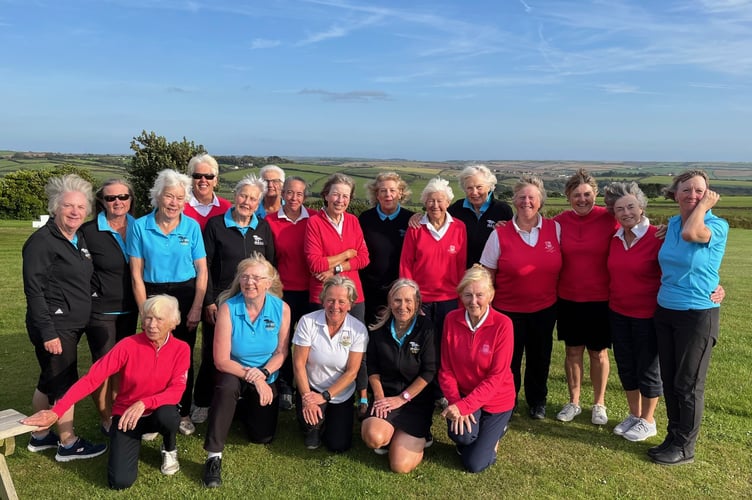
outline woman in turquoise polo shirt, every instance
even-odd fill
[[[128,226],[126,242],[134,293],[138,307],[142,308],[147,297],[158,294],[172,295],[178,299],[182,322],[173,330],[176,337],[187,342],[191,349],[191,362],[185,391],[180,403],[180,432],[187,436],[196,431],[189,415],[193,385],[193,354],[196,338],[196,329],[201,316],[208,275],[205,250],[201,230],[198,222],[182,213],[191,188],[191,178],[170,168],[159,173],[150,192],[153,211]]]

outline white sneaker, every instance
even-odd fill
[[[638,422],[641,418],[629,414],[623,421],[615,426],[613,430],[613,433],[619,436],[622,436]]]
[[[207,421],[208,417],[209,407],[202,407],[194,406],[191,413],[191,421],[195,424],[201,424]]]
[[[643,441],[650,437],[655,436],[657,432],[656,422],[650,423],[644,419],[640,418],[638,422],[623,435],[624,438],[630,441],[635,442]]]
[[[159,433],[158,432],[155,432],[151,433],[146,433],[142,434],[141,439],[144,441],[152,441],[156,439],[159,435]]]
[[[567,403],[557,415],[556,419],[563,422],[569,422],[573,420],[577,416],[581,414],[581,408],[579,405],[572,403]]]
[[[169,452],[164,450],[163,446],[161,450],[162,456],[162,464],[160,468],[161,473],[165,475],[173,475],[179,471],[180,467],[177,456],[177,448],[174,450]]]
[[[179,432],[184,435],[188,436],[192,435],[195,431],[195,427],[189,417],[182,417],[179,426]]]
[[[605,406],[599,404],[595,404],[592,409],[592,413],[591,422],[596,425],[604,425],[608,423],[608,418]]]

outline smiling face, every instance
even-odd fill
[[[272,170],[264,172],[262,179],[266,182],[267,188],[266,197],[271,199],[280,197],[283,182],[278,173]]]
[[[642,217],[643,211],[636,197],[630,194],[631,195],[626,195],[616,200],[613,207],[614,215],[617,220],[625,230],[630,230],[638,224]]]
[[[348,291],[346,287],[342,286],[330,286],[327,290],[323,301],[323,305],[328,324],[334,325],[340,325],[345,319],[352,306],[348,296]]]
[[[235,210],[237,216],[243,219],[250,219],[259,206],[260,198],[260,191],[257,186],[247,184],[241,187],[234,196]]]
[[[70,191],[63,194],[60,198],[58,206],[55,215],[55,222],[64,233],[71,235],[77,231],[83,223],[87,215],[88,202],[86,197],[83,193],[76,191]]]
[[[283,193],[283,197],[286,209],[293,213],[298,213],[305,202],[305,195],[306,187],[303,182],[296,180],[291,180],[287,182],[287,187]]]
[[[578,186],[570,192],[568,200],[572,208],[578,215],[583,216],[588,214],[593,208],[596,196],[592,186],[584,183]]]
[[[194,177],[202,174],[206,175],[214,177],[210,180],[202,176],[198,179],[192,178],[192,191],[194,197],[203,203],[209,203],[213,198],[214,190],[218,182],[218,177],[214,176],[214,172],[211,166],[207,163],[199,163],[195,168],[193,173]]]
[[[186,196],[185,189],[181,186],[174,186],[165,188],[159,198],[159,206],[158,211],[162,217],[169,221],[171,221],[180,216],[186,202]]]
[[[436,191],[428,195],[425,204],[426,214],[430,222],[439,222],[444,220],[447,210],[449,206],[449,202],[445,193]]]
[[[380,208],[383,213],[389,215],[395,212],[399,205],[401,194],[397,182],[393,180],[383,180],[385,181],[379,182],[376,193],[376,197]]]
[[[704,178],[700,176],[696,176],[678,184],[675,196],[675,198],[679,205],[680,211],[683,215],[688,215],[693,211],[699,202],[704,196],[707,189],[707,184]]]
[[[391,312],[396,322],[400,325],[404,325],[412,321],[417,311],[417,304],[415,290],[409,286],[403,286],[393,293],[389,305]]]
[[[177,326],[167,319],[163,317],[155,311],[150,311],[145,314],[142,321],[143,329],[148,339],[157,346],[161,346],[164,342],[170,332]]]
[[[261,264],[253,264],[242,270],[239,278],[240,290],[246,300],[253,300],[264,296],[271,285],[271,280],[268,276],[268,272],[265,266]]]
[[[464,183],[463,187],[467,199],[475,209],[479,209],[488,198],[489,190],[489,186],[484,183],[483,176],[479,174],[467,178]]]
[[[536,186],[532,185],[525,185],[518,190],[514,195],[513,201],[518,217],[527,220],[537,217],[541,204],[541,199],[540,192]]]
[[[460,298],[468,314],[473,321],[477,321],[486,313],[493,298],[493,294],[483,282],[472,282],[461,291]]]
[[[103,188],[102,193],[106,215],[109,218],[123,217],[130,211],[132,200],[127,186],[120,184],[111,184]],[[129,199],[125,200],[116,199],[112,201],[107,201],[107,197],[116,196],[124,196],[122,195],[129,196]]]
[[[333,184],[325,198],[327,202],[326,210],[330,217],[336,216],[337,217],[344,213],[349,205],[351,193],[351,189],[349,185],[345,184]]]

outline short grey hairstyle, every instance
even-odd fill
[[[64,195],[71,192],[79,192],[85,196],[87,205],[86,212],[87,216],[91,213],[93,200],[92,185],[86,180],[75,174],[69,174],[59,177],[51,177],[44,188],[48,199],[48,213],[54,217],[60,207],[61,200]]]
[[[292,182],[301,182],[304,186],[304,198],[308,198],[310,195],[310,189],[308,184],[304,178],[297,176],[290,176],[285,179],[282,189],[283,193],[289,189]]]
[[[604,191],[604,201],[607,209],[613,216],[614,212],[614,205],[617,200],[625,196],[631,195],[635,197],[640,207],[643,211],[647,208],[648,200],[644,193],[636,182],[631,181],[629,182],[613,182],[607,186]]]
[[[184,174],[180,173],[173,169],[166,169],[159,172],[153,186],[150,190],[150,199],[152,207],[157,208],[159,198],[167,188],[177,187],[181,187],[184,189],[186,197],[191,193],[191,187],[192,185],[191,178]]]
[[[243,187],[247,186],[251,186],[255,187],[259,190],[261,199],[266,193],[267,189],[267,185],[261,178],[257,177],[253,174],[249,174],[239,180],[233,189],[233,193],[237,195],[237,194]]]
[[[402,202],[410,197],[412,193],[408,186],[407,182],[397,173],[392,171],[379,173],[376,178],[370,181],[365,185],[371,204],[376,205],[378,201],[377,197],[380,183],[387,181],[393,181],[397,183],[397,188],[400,193],[399,201]]]
[[[202,163],[205,163],[209,165],[214,175],[217,176],[219,175],[219,168],[218,163],[215,158],[210,155],[205,153],[194,156],[190,159],[187,166],[187,171],[188,175],[192,175],[194,173],[197,166]]]
[[[387,296],[387,303],[385,307],[382,307],[382,312],[377,315],[376,321],[373,325],[369,326],[370,329],[375,330],[384,326],[387,322],[393,318],[393,314],[391,310],[391,303],[396,293],[402,288],[408,287],[414,291],[415,305],[415,309],[414,313],[417,317],[421,312],[422,298],[418,284],[413,280],[406,278],[398,278],[392,285]]]
[[[475,165],[470,165],[464,168],[459,175],[458,179],[460,187],[464,191],[466,186],[465,185],[468,179],[477,175],[480,175],[484,184],[488,187],[490,192],[494,192],[497,182],[497,177],[491,172],[489,168],[481,164],[477,164]]]
[[[336,275],[329,278],[324,282],[322,290],[318,298],[323,306],[326,295],[331,288],[337,286],[344,287],[347,291],[348,298],[353,305],[358,299],[358,295],[356,287],[353,281],[348,277],[341,275]]]
[[[431,194],[438,193],[443,193],[447,197],[447,201],[451,203],[454,197],[453,191],[448,181],[439,177],[431,178],[421,193],[421,203],[425,205],[428,198]]]
[[[262,180],[265,173],[272,171],[276,173],[280,176],[280,180],[284,183],[285,179],[285,174],[283,170],[278,165],[270,164],[263,167],[259,170],[259,176]]]
[[[540,196],[540,204],[541,208],[544,206],[547,196],[543,181],[540,177],[531,175],[529,176],[522,176],[514,186],[513,189],[513,197],[517,195],[520,190],[527,186],[533,186],[537,188],[539,192]]]
[[[142,317],[152,314],[156,317],[160,318],[168,322],[172,325],[170,329],[171,330],[178,326],[181,322],[181,318],[178,300],[173,296],[165,294],[159,294],[149,297],[144,303],[142,309]]]

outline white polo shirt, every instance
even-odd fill
[[[345,372],[350,352],[366,353],[368,341],[368,335],[366,327],[355,318],[348,314],[340,330],[331,338],[329,334],[324,309],[304,315],[299,321],[293,339],[295,346],[310,347],[309,354],[306,365],[306,371],[310,387],[318,392],[322,392],[329,389]],[[337,394],[332,396],[331,402],[336,404],[344,402],[351,397],[355,390],[355,380],[346,389]]]

